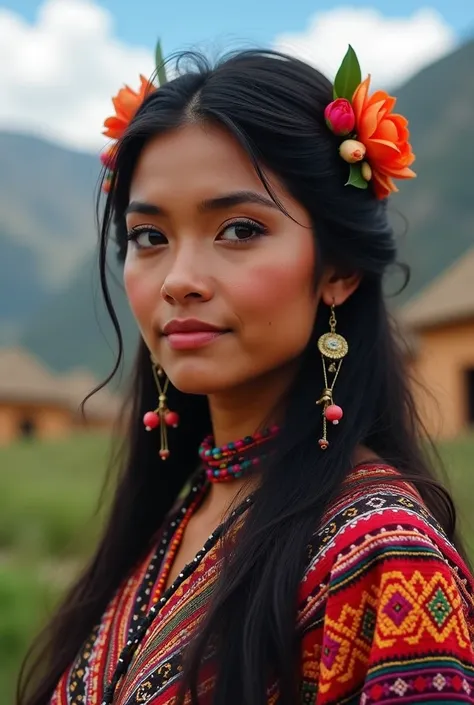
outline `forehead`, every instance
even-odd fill
[[[265,194],[266,190],[258,176],[248,155],[232,135],[222,128],[215,126],[191,124],[156,137],[145,146],[138,160],[131,183],[130,200],[150,198],[154,195],[164,197],[179,190],[180,194],[210,194],[208,192],[251,189]]]

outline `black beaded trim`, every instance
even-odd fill
[[[157,579],[171,538],[177,528],[200,492],[202,492],[202,500],[205,496],[205,491],[208,487],[204,471],[200,469],[196,474],[186,495],[179,508],[169,515],[167,525],[161,536],[161,539],[148,567],[147,572],[139,588],[135,602],[128,631],[129,639],[134,639],[134,633],[144,616],[144,605],[147,610],[151,590]],[[89,658],[100,629],[100,624],[95,626],[91,634],[83,645],[69,678],[68,689],[70,698],[76,702],[78,695],[84,699],[86,692],[86,680]]]
[[[203,472],[193,484],[184,501],[179,510],[171,515],[168,525],[163,533],[159,544],[151,560],[143,581],[139,589],[135,603],[128,632],[130,638],[132,638],[139,622],[143,618],[145,610],[147,609],[152,589],[155,584],[158,577],[171,539],[181,523],[186,514],[198,495],[205,487],[207,481]]]
[[[99,626],[95,626],[88,638],[84,643],[81,649],[80,654],[70,674],[68,681],[68,689],[72,704],[81,702],[85,703],[86,699],[86,684],[83,676],[87,672],[90,656],[99,632]]]
[[[216,544],[235,520],[245,512],[252,503],[253,498],[249,495],[231,514],[210,536],[202,548],[191,562],[187,564],[173,583],[164,593],[158,602],[152,606],[146,615],[142,617],[137,626],[135,633],[130,635],[126,645],[120,655],[113,677],[105,690],[102,705],[112,705],[116,689],[120,680],[126,673],[136,651],[143,638],[159,612],[185,580],[193,573],[206,555]],[[194,485],[188,497],[187,505],[193,500],[201,487]],[[170,525],[169,531],[176,529],[177,523],[172,527],[173,521]]]

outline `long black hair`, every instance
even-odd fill
[[[347,166],[338,156],[338,139],[326,127],[323,112],[332,97],[332,86],[317,70],[293,58],[269,51],[246,51],[226,58],[212,68],[203,57],[185,57],[177,67],[182,73],[147,98],[119,144],[115,174],[102,219],[99,262],[102,288],[119,340],[118,368],[122,353],[122,338],[106,282],[107,249],[115,222],[119,256],[123,258],[127,246],[123,223],[132,178],[139,154],[150,139],[190,122],[222,125],[245,150],[270,194],[266,173],[276,174],[289,193],[306,209],[312,219],[316,249],[315,283],[325,265],[335,266],[340,273],[361,273],[362,281],[355,293],[337,310],[338,328],[351,346],[337,383],[337,399],[345,411],[344,423],[338,427],[337,436],[324,453],[318,446],[321,418],[315,403],[324,385],[315,341],[327,329],[329,312],[323,304],[318,309],[312,339],[302,355],[299,371],[285,401],[285,416],[276,456],[262,471],[261,482],[235,548],[223,571],[207,616],[187,661],[184,684],[193,692],[202,656],[211,637],[219,642],[215,705],[265,705],[268,676],[278,677],[281,705],[296,703],[295,660],[297,652],[294,635],[296,597],[307,543],[329,502],[339,492],[357,446],[363,444],[412,480],[451,540],[455,541],[455,513],[449,496],[437,484],[424,448],[422,429],[409,388],[403,356],[388,313],[383,291],[384,274],[396,261],[396,243],[387,216],[386,202],[375,199],[372,191],[346,187]],[[206,398],[170,390],[170,407],[178,411],[182,421],[165,472],[157,467],[155,439],[143,431],[142,416],[155,405],[156,396],[148,350],[140,341],[129,394],[131,400],[122,455],[120,477],[106,528],[93,558],[68,595],[46,631],[41,652],[25,677],[19,705],[46,705],[57,682],[104,611],[115,590],[146,553],[158,529],[196,465],[198,444],[212,430]]]

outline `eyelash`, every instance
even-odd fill
[[[224,242],[234,245],[242,245],[252,241],[267,234],[269,230],[264,226],[253,219],[245,218],[240,218],[235,220],[228,222],[225,226],[220,232],[222,233],[229,228],[233,226],[247,226],[251,229],[255,231],[255,234],[251,237],[241,240],[237,239],[233,241],[228,240]]]
[[[225,243],[238,246],[243,245],[267,234],[268,232],[267,228],[261,224],[251,219],[244,218],[240,218],[226,224],[224,228],[222,228],[220,234],[221,234],[233,226],[247,226],[255,231],[255,234],[249,238],[232,240],[224,240]],[[145,250],[148,249],[154,249],[154,247],[144,247],[139,245],[137,241],[138,236],[144,232],[149,232],[160,235],[165,238],[159,230],[153,226],[149,225],[140,225],[130,229],[127,234],[127,241],[134,242],[137,248]]]
[[[165,237],[160,231],[153,226],[149,225],[141,225],[131,228],[127,233],[127,241],[135,244],[138,249],[144,249],[142,250],[151,249],[155,249],[152,247],[144,247],[138,244],[137,239],[139,235],[146,232],[150,232],[154,234],[162,235],[163,239]],[[165,242],[161,244],[166,244]]]

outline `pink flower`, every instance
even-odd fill
[[[101,152],[100,159],[103,165],[108,169],[113,171],[115,167],[115,162],[117,149],[115,144],[105,150],[107,151]]]
[[[349,134],[353,131],[355,124],[355,115],[349,100],[340,98],[342,99],[336,99],[327,106],[324,112],[326,123],[333,133],[338,136],[344,136]]]

